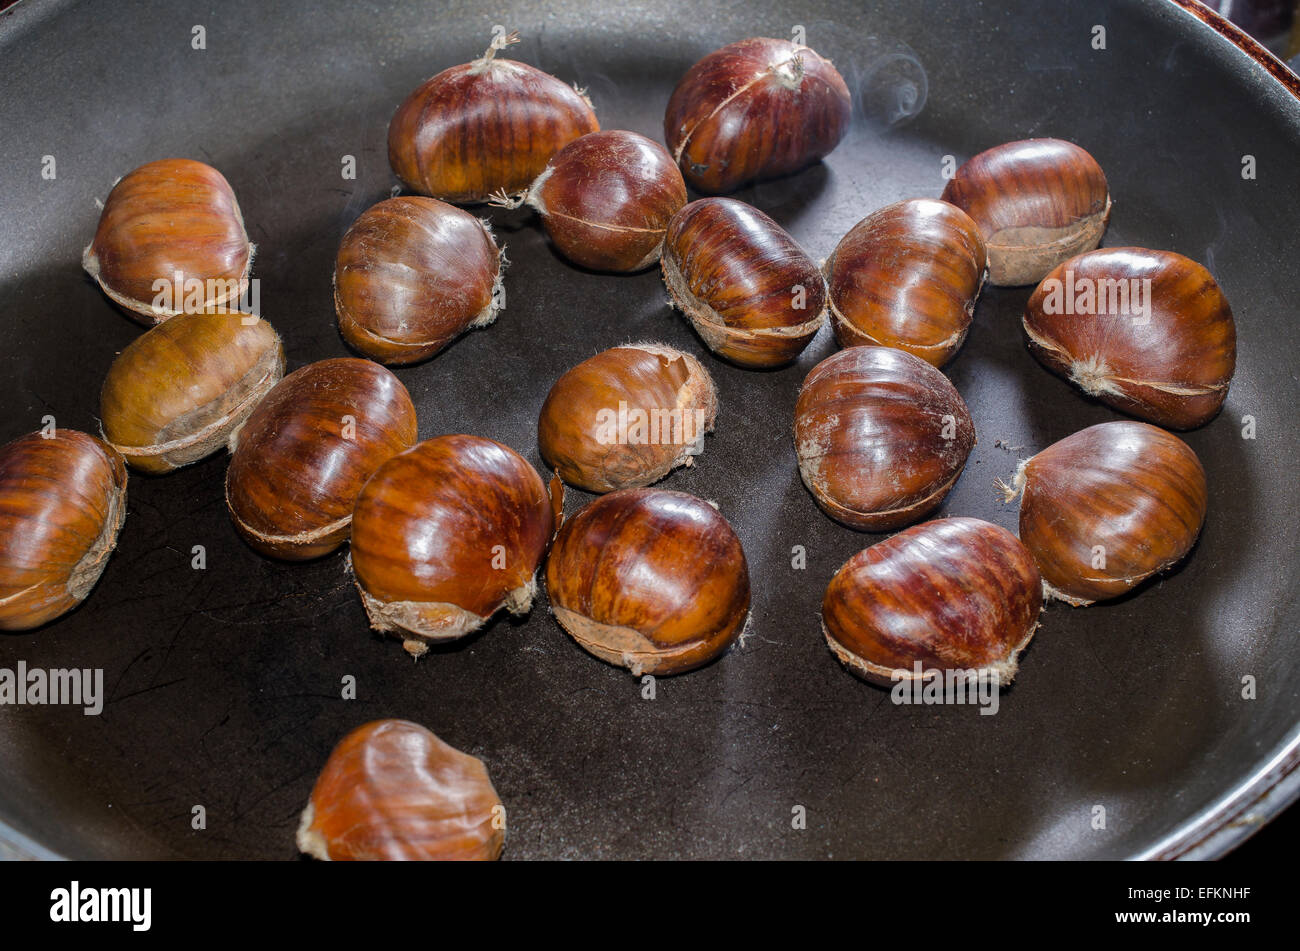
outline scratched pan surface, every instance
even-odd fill
[[[1218,853],[1295,794],[1284,764],[1300,723],[1296,527],[1299,518],[1295,299],[1300,102],[1237,47],[1168,0],[1090,3],[575,3],[473,3],[181,4],[161,1],[97,5],[23,1],[0,17],[0,325],[0,439],[12,439],[54,414],[60,425],[95,431],[98,386],[115,355],[140,333],[80,272],[79,257],[114,179],[148,159],[185,155],[214,163],[232,182],[256,245],[262,311],[284,337],[290,367],[348,353],[335,328],[329,287],[333,255],[345,227],[392,188],[384,132],[397,102],[424,77],[478,55],[495,22],[523,31],[513,54],[588,88],[604,124],[658,136],[672,84],[700,54],[747,35],[789,35],[794,23],[842,68],[860,101],[851,135],[822,166],[742,193],[788,228],[820,259],[858,218],[893,199],[941,193],[943,160],[1031,134],[1067,137],[1091,149],[1108,173],[1116,206],[1104,244],[1167,247],[1205,262],[1220,280],[1239,318],[1240,362],[1224,414],[1187,438],[1207,465],[1212,493],[1208,525],[1187,567],[1132,597],[1084,611],[1052,606],[996,716],[967,707],[902,707],[844,672],[822,643],[817,614],[824,585],[844,559],[881,536],[860,535],[823,518],[799,481],[789,443],[798,383],[835,345],[824,331],[794,367],[770,374],[741,371],[714,360],[666,301],[656,271],[624,278],[584,273],[559,260],[527,213],[492,214],[511,258],[504,315],[429,363],[399,371],[419,407],[421,437],[462,431],[498,438],[537,462],[535,416],[553,379],[596,350],[631,340],[658,339],[703,356],[720,386],[723,414],[699,466],[663,483],[717,501],[744,541],[754,581],[753,624],[742,649],[692,675],[661,680],[651,701],[633,678],[582,653],[538,604],[526,622],[498,621],[472,640],[411,663],[396,643],[371,636],[341,553],[304,566],[265,561],[240,544],[223,509],[223,457],[159,479],[132,475],[125,531],[97,589],[80,610],[36,633],[0,636],[0,666],[103,668],[107,701],[99,717],[68,707],[0,707],[0,836],[10,854],[293,859],[296,817],[331,746],[347,730],[374,717],[410,717],[485,760],[510,813],[507,857],[1107,857]],[[980,441],[943,510],[1016,526],[991,484],[1054,439],[1116,416],[1041,369],[1025,350],[1017,320],[1029,289],[986,290],[966,346],[947,371],[971,406]],[[340,699],[343,677],[356,677],[357,699]],[[1256,678],[1257,700],[1241,699],[1244,676]],[[806,807],[807,829],[792,829],[793,807]],[[206,830],[192,829],[193,806],[205,807]],[[1256,419],[1257,439],[1242,439],[1244,415]],[[205,27],[206,50],[192,49],[194,25]],[[1093,49],[1094,24],[1106,27],[1106,49]],[[205,546],[206,569],[192,568],[193,546]],[[356,157],[356,180],[340,175],[346,155]],[[1256,178],[1242,179],[1245,154],[1255,156]]]

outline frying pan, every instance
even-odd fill
[[[857,101],[852,133],[822,165],[738,193],[785,225],[818,259],[861,217],[894,199],[941,193],[943,165],[1004,141],[1049,134],[1082,143],[1104,166],[1116,204],[1104,244],[1170,248],[1205,263],[1221,282],[1238,318],[1240,362],[1223,414],[1186,438],[1204,461],[1212,488],[1207,526],[1186,566],[1126,598],[1082,610],[1051,606],[996,717],[969,707],[902,706],[844,672],[825,647],[816,617],[825,583],[847,557],[883,536],[858,534],[824,518],[798,479],[790,434],[795,394],[807,370],[835,350],[828,330],[790,368],[766,373],[736,369],[711,357],[667,299],[656,271],[615,278],[567,266],[525,211],[490,213],[510,255],[505,314],[428,363],[398,371],[419,408],[421,437],[464,431],[502,440],[537,463],[535,417],[552,381],[594,351],[636,339],[658,339],[701,356],[717,378],[723,410],[700,463],[663,484],[716,501],[742,537],[752,570],[754,620],[743,646],[695,674],[660,679],[651,701],[635,678],[584,655],[539,604],[525,621],[496,620],[477,636],[411,663],[397,643],[372,636],[339,554],[308,564],[281,564],[256,556],[237,539],[223,506],[223,457],[157,479],[132,474],[125,532],[96,590],[78,611],[34,633],[0,636],[0,666],[103,668],[107,700],[100,716],[61,706],[0,706],[0,838],[11,855],[292,859],[297,816],[331,747],[349,728],[378,717],[411,718],[485,761],[511,816],[507,858],[751,857],[1092,858],[1219,856],[1298,795],[1300,463],[1298,325],[1289,271],[1300,258],[1300,96],[1293,76],[1212,13],[1170,0],[861,3],[679,0],[463,3],[190,4],[157,0],[96,4],[22,2],[0,14],[0,223],[0,438],[15,438],[54,414],[59,425],[97,432],[97,389],[113,357],[140,333],[81,273],[79,259],[114,179],[149,159],[185,155],[215,164],[232,183],[257,246],[262,312],[283,336],[290,368],[347,352],[335,329],[330,288],[333,255],[346,226],[396,184],[386,162],[385,127],[399,100],[424,77],[479,54],[497,23],[523,33],[512,54],[587,88],[604,123],[657,137],[673,83],[703,53],[747,35],[790,36],[795,25],[844,72]],[[940,514],[970,514],[1014,529],[1017,516],[991,486],[1022,458],[1114,413],[1043,370],[1026,351],[1018,323],[1029,289],[986,289],[965,348],[945,370],[971,406],[980,441]],[[357,699],[340,698],[345,676],[356,677]],[[356,157],[356,179],[342,177],[344,156]],[[204,545],[206,568],[192,568],[194,545]],[[572,491],[570,513],[590,498]]]

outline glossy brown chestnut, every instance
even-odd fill
[[[1031,351],[1048,368],[1109,405],[1162,426],[1180,429],[1196,428],[1215,416],[1225,400],[1236,363],[1236,333],[1232,310],[1214,278],[1199,264],[1177,253],[1136,248],[1108,248],[1077,256],[1054,269],[1030,297],[1023,320]]]
[[[113,549],[125,517],[127,472],[120,456],[100,440],[79,431],[58,428],[48,436],[36,432],[17,439],[0,448],[0,630],[28,630],[55,619],[83,601],[98,580]]]
[[[447,435],[425,441],[389,460],[374,473],[358,497],[351,528],[351,559],[358,589],[373,628],[403,637],[406,650],[417,658],[427,651],[428,643],[453,640],[475,631],[502,607],[517,615],[529,611],[536,591],[536,573],[553,532],[553,515],[545,484],[531,464],[512,450],[489,439],[467,435]]]
[[[135,468],[158,475],[199,460],[221,448],[283,374],[284,358],[280,338],[266,321],[241,313],[180,314],[135,339],[113,362],[102,387],[99,410],[105,438]]]
[[[335,747],[315,785],[300,823],[296,841],[301,852],[325,861],[496,860],[505,842],[505,810],[480,759],[451,747],[426,728],[406,720],[388,719],[371,722],[352,731]]]
[[[687,204],[669,222],[660,265],[672,299],[713,352],[740,365],[760,369],[788,364],[806,347],[826,320],[826,283],[816,265],[791,236],[766,214],[740,201],[726,198],[709,198]]]
[[[820,507],[832,517],[855,529],[886,532],[920,520],[938,507],[959,476],[976,439],[971,416],[959,393],[939,370],[912,354],[886,347],[851,347],[823,360],[806,376],[796,404],[795,447],[801,476]]]
[[[497,35],[480,59],[444,70],[415,89],[400,105],[388,128],[389,163],[405,185],[418,193],[456,203],[482,202],[495,192],[515,193],[527,187],[559,150],[578,137],[600,128],[587,96],[553,76],[518,61],[497,58],[495,53],[518,41],[518,34]]]
[[[539,448],[548,465],[567,483],[595,493],[648,485],[664,477],[677,466],[690,466],[703,450],[704,435],[713,429],[717,411],[716,387],[706,369],[693,356],[661,344],[644,343],[606,349],[566,372],[552,387],[541,410],[538,430]]]
[[[487,225],[467,212],[434,198],[398,197],[381,202],[364,212],[345,234],[337,256],[334,275],[334,300],[340,331],[348,344],[363,354],[389,364],[407,364],[433,356],[467,330],[492,324],[500,310],[503,257]]]
[[[639,134],[620,130],[593,132],[565,146],[523,194],[513,198],[502,193],[493,202],[504,207],[530,206],[539,213],[549,237],[562,255],[577,265],[600,271],[629,272],[645,269],[659,260],[663,237],[670,219],[685,204],[687,196],[683,178],[662,146]]]
[[[604,661],[627,668],[636,676],[676,674],[695,669],[718,657],[741,635],[748,615],[750,592],[747,564],[740,541],[724,517],[709,503],[685,493],[646,488],[615,491],[597,499],[562,525],[546,565],[548,593],[556,619],[584,650]]]
[[[147,163],[129,173],[114,186],[105,203],[93,241],[83,252],[83,266],[109,298],[140,322],[151,325],[181,313],[223,308],[233,311],[247,288],[255,248],[249,241],[234,193],[221,173],[204,163],[185,159],[168,159]]]
[[[997,286],[1016,286],[1036,283],[1058,264],[1074,255],[1096,248],[1107,225],[1111,204],[1105,174],[1092,156],[1078,145],[1057,139],[1045,138],[1006,143],[978,154],[960,167],[941,196],[967,213],[981,229],[988,251],[990,281]]]
[[[840,568],[825,591],[822,612],[823,632],[832,651],[854,674],[879,685],[923,679],[936,670],[964,671],[992,677],[1005,686],[1015,678],[1019,655],[1035,633],[1043,599],[1040,575],[1028,550],[1014,535],[1000,527],[974,518],[954,517],[918,524],[858,553]]]
[[[724,46],[695,63],[678,84],[669,100],[664,121],[665,142],[688,182],[702,193],[717,194],[732,191],[745,184],[798,171],[831,153],[847,130],[851,115],[851,98],[845,82],[833,65],[810,48],[779,39],[751,38]]]
[[[978,228],[968,215],[949,203],[931,199],[911,199],[886,206],[861,221],[842,238],[826,264],[830,294],[831,323],[840,346],[880,345],[903,349],[937,367],[943,366],[964,343],[987,272],[987,253]]]
[[[1181,561],[1194,546],[1208,509],[1205,471],[1193,450],[1175,435],[1143,422],[1119,421],[1092,426],[1059,441],[1021,464],[1010,487],[1004,487],[1009,502],[1020,492],[1019,537],[1032,553],[1043,575],[1045,594],[1079,607],[1118,596]]]
[[[334,550],[348,538],[355,501],[367,479],[389,458],[415,445],[417,435],[416,412],[406,389],[392,372],[367,359],[337,358],[310,364],[285,377],[268,393],[239,431],[226,478],[226,503],[237,530],[249,545],[264,555],[295,560],[314,558]]]

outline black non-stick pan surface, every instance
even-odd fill
[[[749,372],[716,360],[670,308],[657,270],[626,277],[587,273],[558,258],[527,211],[490,212],[511,261],[503,316],[427,363],[398,371],[419,409],[421,438],[457,431],[497,438],[540,465],[536,415],[553,380],[578,361],[616,343],[657,339],[701,356],[720,386],[720,422],[697,466],[662,483],[716,501],[742,538],[752,571],[754,619],[743,645],[701,671],[659,681],[652,701],[638,680],[581,652],[538,602],[526,621],[495,620],[480,635],[412,662],[397,642],[372,635],[339,553],[310,564],[283,564],[257,556],[236,538],[223,503],[224,456],[160,478],[131,475],[126,528],[99,584],[82,608],[36,632],[0,636],[0,666],[103,668],[107,699],[101,716],[55,706],[0,706],[0,836],[15,855],[292,859],[297,818],[329,750],[347,730],[376,717],[409,717],[485,761],[510,814],[506,858],[749,857],[1123,857],[1219,853],[1294,796],[1300,672],[1297,536],[1300,384],[1294,271],[1300,258],[1300,101],[1240,47],[1170,0],[1112,2],[642,2],[354,3],[23,2],[0,14],[0,439],[17,437],[55,415],[58,425],[97,432],[98,387],[116,354],[141,333],[81,272],[79,259],[114,180],[145,161],[181,155],[213,163],[233,184],[255,244],[262,313],[283,336],[290,368],[348,353],[335,328],[330,282],[336,245],[350,223],[397,184],[386,162],[386,124],[400,100],[423,78],[479,55],[497,23],[523,33],[511,54],[587,88],[604,125],[661,137],[664,106],[674,83],[697,58],[728,41],[804,28],[808,43],[835,60],[857,97],[852,133],[822,165],[739,193],[787,227],[820,260],[859,218],[892,200],[941,194],[944,166],[1006,140],[1053,135],[1083,144],[1106,169],[1115,205],[1105,244],[1173,249],[1207,264],[1238,317],[1239,367],[1222,415],[1186,437],[1208,468],[1209,521],[1186,567],[1128,597],[1086,609],[1051,607],[995,717],[970,706],[902,706],[845,672],[825,647],[817,615],[826,581],[851,554],[880,539],[828,521],[799,482],[791,442],[792,411],[802,377],[836,348],[827,329],[789,369]],[[1024,458],[1082,427],[1120,417],[1042,369],[1026,350],[1018,320],[1030,290],[986,288],[965,347],[946,370],[972,409],[980,442],[940,515],[973,515],[1015,529],[1016,513],[992,487]],[[356,157],[356,180],[342,177],[345,156]],[[591,498],[571,491],[570,513]],[[358,698],[340,697],[350,675]]]

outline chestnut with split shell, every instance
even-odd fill
[[[351,523],[351,565],[361,599],[374,629],[402,637],[406,651],[417,658],[427,652],[429,644],[454,640],[476,631],[502,607],[519,616],[530,610],[536,591],[536,576],[553,532],[553,510],[542,478],[525,458],[493,440],[471,435],[446,435],[427,440],[389,459],[368,479],[357,500]]]
[[[660,264],[671,298],[713,352],[743,367],[762,368],[781,366],[797,358],[825,322],[827,306],[826,283],[816,264],[789,234],[766,214],[740,201],[726,198],[707,198],[685,205],[669,222]]]
[[[1043,599],[1041,579],[1030,552],[1007,530],[976,518],[956,517],[933,520],[909,528],[856,554],[838,570],[826,589],[822,610],[823,633],[832,652],[851,672],[877,685],[927,678],[934,671],[958,671],[995,678],[999,685],[1009,684],[1017,673],[1018,658],[1036,631]]]
[[[0,447],[0,630],[17,631],[39,627],[75,608],[87,597],[105,568],[125,518],[127,472],[120,455],[98,438],[75,430],[59,429],[28,434]]]
[[[139,166],[116,183],[104,204],[94,238],[83,254],[83,267],[110,299],[138,321],[150,326],[180,314],[218,309],[234,310],[248,286],[254,253],[233,190],[219,171],[204,163],[185,159],[164,159]]]
[[[594,493],[648,485],[667,476],[676,466],[693,466],[695,457],[703,452],[704,436],[714,429],[718,406],[716,387],[709,373],[695,357],[662,344],[638,343],[604,350],[569,370],[553,385],[543,405],[538,424],[538,443],[543,457],[565,482]]]
[[[528,186],[558,151],[580,136],[600,129],[593,108],[585,94],[531,65],[497,56],[504,48],[519,42],[519,34],[498,32],[481,58],[445,70],[418,86],[399,106],[390,123],[388,134],[389,161],[397,177],[414,192],[455,203],[483,202],[495,192],[514,193]]]
[[[406,720],[388,719],[371,722],[352,731],[335,747],[314,786],[298,827],[297,842],[300,851],[324,861],[496,860],[506,842],[505,810],[482,761],[448,745],[424,727]]]
[[[1216,281],[1202,265],[1173,252],[1133,248],[1108,248],[1077,256],[1054,269],[1032,294],[1022,318],[1030,349],[1044,366],[1116,409],[1168,428],[1189,429],[1205,424],[1217,414],[1225,401],[1236,364],[1236,330],[1232,311]]]
[[[748,616],[750,593],[748,569],[741,543],[724,517],[710,503],[685,493],[643,488],[614,491],[595,500],[566,522],[557,534],[547,565],[547,590],[556,619],[583,649],[602,660],[629,669],[635,676],[676,674],[695,669],[720,656],[741,635]]]
[[[889,531],[918,521],[936,509],[957,480],[976,441],[974,426],[964,400],[942,372],[918,357],[894,348],[865,346],[842,349],[817,365],[806,377],[796,404],[794,444],[801,477],[819,506],[833,518],[853,528],[866,531]]]
[[[1185,559],[1195,543],[1207,514],[1208,496],[1206,474],[1194,451],[1174,434],[1143,422],[1117,421],[1092,426],[1056,442],[1020,465],[1010,485],[1002,485],[1007,502],[1020,495],[1019,534],[1040,568],[1046,595],[1078,607],[1120,596]]]
[[[1112,208],[1106,177],[1094,158],[1077,144],[1049,137],[1005,143],[978,154],[962,165],[945,187],[942,198],[966,212],[980,228],[985,240],[989,261],[989,280],[997,286],[1017,286],[1037,283],[1058,264],[1079,253],[1098,247]]]

